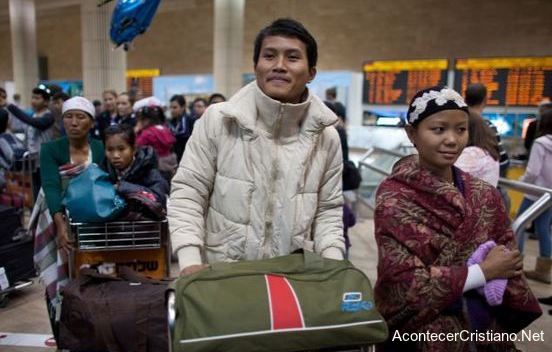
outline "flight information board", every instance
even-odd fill
[[[536,106],[545,97],[552,97],[552,57],[527,57],[523,58],[493,58],[471,59],[457,59],[455,63],[455,74],[454,87],[459,93],[463,94],[470,83],[483,83],[488,89],[488,98],[487,105],[494,106]]]
[[[363,101],[366,104],[397,105],[409,104],[410,100],[419,90],[437,85],[446,85],[447,81],[447,77],[448,59],[429,59],[431,60],[371,61],[365,63],[363,68],[364,74],[364,80]]]

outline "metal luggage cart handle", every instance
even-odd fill
[[[175,298],[175,292],[171,290],[172,291],[168,291],[167,298],[167,315],[168,323],[169,351],[172,351],[172,343],[174,336],[174,332],[176,319]]]

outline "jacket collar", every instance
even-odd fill
[[[282,103],[269,97],[261,91],[255,81],[248,84],[234,95],[221,109],[221,113],[225,118],[234,119],[240,127],[255,135],[259,129],[273,135],[279,127],[279,135],[285,137],[299,134],[312,135],[320,133],[326,127],[335,124],[338,118],[323,104],[321,100],[309,91],[307,97],[304,102],[297,104]]]

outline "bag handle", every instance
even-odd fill
[[[324,266],[324,260],[322,256],[316,253],[311,252],[307,251],[303,251],[303,256],[304,266],[306,270],[318,269],[322,269]]]
[[[147,284],[155,284],[157,285],[162,284],[166,284],[172,280],[159,280],[150,278],[142,275],[136,272],[129,267],[123,266],[118,269],[118,276],[125,281],[136,282]]]

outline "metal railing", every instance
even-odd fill
[[[406,155],[400,152],[377,147],[373,147],[368,149],[364,155],[359,159],[359,172],[363,175],[363,169],[369,169],[377,173],[380,177],[372,177],[371,180],[364,180],[359,190],[357,190],[357,196],[356,198],[369,208],[373,210],[375,207],[375,192],[381,181],[390,174],[395,161],[405,156]],[[376,154],[385,155],[388,161],[387,165],[381,166],[376,165],[377,159]],[[371,193],[369,197],[363,196],[367,192]],[[374,179],[377,180],[379,179],[377,184],[374,183]]]
[[[515,219],[512,224],[512,229],[517,240],[524,235],[524,231],[527,226],[540,215],[547,210],[552,207],[552,189],[537,186],[527,183],[504,178],[500,178],[498,185],[502,187],[518,191],[531,195],[539,197],[532,205]],[[375,160],[373,157],[376,152],[394,158],[407,156],[404,154],[396,151],[375,147],[369,149],[362,157],[359,162],[359,170],[362,175],[362,169],[367,168],[385,177],[391,174],[392,169],[385,169],[374,164]],[[357,198],[371,209],[375,209],[375,197],[366,198],[362,196],[362,192],[358,189],[357,194]],[[375,190],[378,186],[370,185],[375,188],[373,194],[375,194]]]
[[[512,224],[512,228],[517,241],[524,235],[524,231],[527,225],[528,225],[540,215],[552,207],[552,189],[537,186],[523,182],[511,180],[504,178],[499,178],[499,186],[500,186],[522,192],[526,194],[537,196],[539,197],[530,207],[518,216],[516,218]]]

